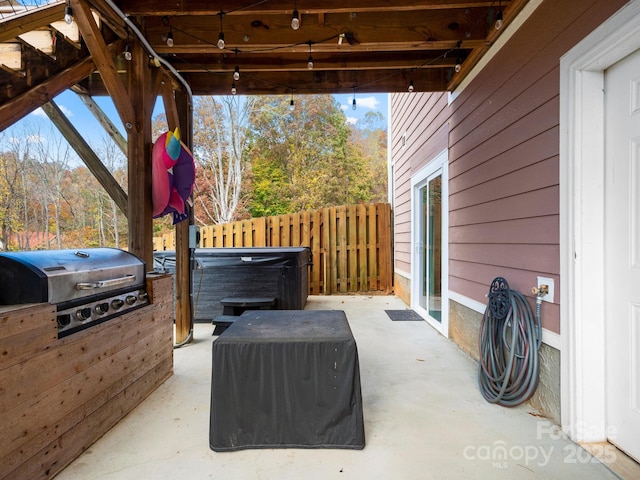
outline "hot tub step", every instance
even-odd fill
[[[261,309],[265,310],[274,309],[276,302],[276,298],[272,297],[227,297],[221,299],[220,302],[223,307],[223,315],[234,315],[238,316],[247,310],[257,310]]]

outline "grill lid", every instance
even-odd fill
[[[90,296],[125,289],[135,289],[145,285],[145,264],[140,258],[128,252],[113,248],[93,248],[80,250],[73,249],[13,252],[0,253],[0,304],[6,305],[47,302],[57,304]]]

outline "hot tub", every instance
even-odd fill
[[[229,297],[272,297],[276,299],[275,309],[284,310],[302,310],[306,304],[308,293],[308,268],[311,258],[310,249],[306,247],[253,247],[231,248],[205,248],[195,249],[195,267],[192,272],[194,315],[194,322],[210,322],[224,311],[219,300]],[[175,251],[156,251],[154,255],[154,271],[161,273],[175,273]]]

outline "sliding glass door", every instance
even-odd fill
[[[446,205],[446,154],[442,154],[424,168],[413,180],[413,238],[414,246],[412,258],[412,307],[444,335],[448,334],[445,296],[446,292],[446,261],[447,244],[446,225],[447,214]]]

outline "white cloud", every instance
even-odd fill
[[[73,117],[73,112],[69,109],[63,105],[58,105],[58,106],[65,116],[69,117]]]
[[[357,123],[358,119],[354,117],[347,116],[346,119],[346,123],[348,124],[355,125]]]
[[[379,101],[375,96],[364,97],[360,97],[356,96],[356,101],[357,107],[362,107],[372,109],[372,110],[377,109],[380,102]]]
[[[58,107],[66,117],[71,117],[73,116],[73,112],[68,108],[63,105],[57,105]],[[43,118],[48,118],[44,111],[40,108],[39,108],[34,111],[30,114],[32,115]]]
[[[356,96],[356,107],[361,108],[375,110],[377,109],[380,103],[378,99],[374,96],[362,97]],[[340,104],[341,109],[346,112],[352,108],[353,104],[353,96],[347,98],[347,104]],[[347,121],[351,124],[351,119]]]

